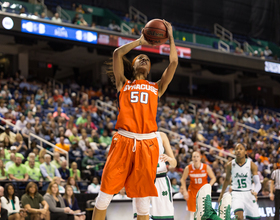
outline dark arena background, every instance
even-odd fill
[[[50,179],[45,178],[45,172],[40,165],[48,160],[45,155],[51,155],[52,163],[60,174],[63,181],[57,178],[60,194],[64,195],[66,185],[72,185],[80,210],[85,212],[86,219],[91,219],[93,207],[100,188],[100,181],[109,150],[118,114],[116,90],[106,73],[107,66],[104,62],[111,60],[114,49],[139,38],[142,29],[148,21],[155,18],[164,19],[171,22],[179,59],[179,63],[174,77],[163,97],[159,99],[157,122],[159,130],[167,134],[177,162],[177,168],[170,168],[167,174],[171,180],[173,195],[179,192],[181,176],[184,168],[190,163],[192,151],[200,149],[202,156],[202,162],[211,166],[217,179],[212,188],[212,207],[218,209],[217,201],[225,178],[225,164],[235,158],[234,151],[235,143],[242,142],[246,144],[248,157],[257,164],[262,186],[258,196],[259,212],[262,219],[274,219],[275,203],[269,199],[272,172],[280,168],[280,61],[280,0],[261,0],[248,1],[234,0],[171,0],[138,1],[134,0],[76,0],[34,0],[24,1],[0,0],[0,130],[0,183],[2,187],[11,182],[15,189],[15,194],[21,202],[28,182],[35,182],[41,195],[45,195]],[[126,57],[131,61],[138,54],[143,53],[148,55],[153,65],[147,79],[156,83],[169,63],[169,42],[159,46],[140,46],[131,51]],[[114,199],[107,210],[107,219],[133,219],[132,203],[130,199],[123,195]],[[179,220],[186,219],[186,201],[182,198],[174,200],[175,214],[174,218]],[[19,172],[14,169],[16,163],[23,167]],[[22,162],[16,161],[19,156]],[[35,166],[36,170],[29,168]]]

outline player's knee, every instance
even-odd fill
[[[150,202],[150,198],[148,197],[144,197],[146,198],[135,198],[135,203],[137,214],[138,215],[147,215],[149,214]]]
[[[96,200],[95,207],[99,210],[106,210],[108,207],[112,199],[113,195],[108,194],[101,191],[100,191]]]

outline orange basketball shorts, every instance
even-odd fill
[[[153,196],[158,196],[157,190],[154,184],[159,156],[159,147],[157,138],[136,141],[136,149],[133,153],[134,139],[128,138],[121,135],[116,132],[112,139],[111,145],[106,164],[103,171],[100,190],[105,193],[110,194],[116,194],[125,186],[127,196],[131,198]]]
[[[188,188],[189,200],[188,198],[187,203],[188,211],[193,212],[197,211],[196,210],[196,196],[199,190],[194,189],[190,188]]]

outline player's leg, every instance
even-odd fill
[[[219,205],[218,211],[219,215],[219,217],[226,220],[230,220],[231,218],[231,203],[232,199],[231,194],[227,192],[227,193],[224,194],[222,199]]]
[[[242,220],[244,219],[243,215],[244,217],[244,207],[245,209],[244,205],[246,201],[244,199],[244,192],[240,192],[234,191],[232,193],[232,208],[234,212],[234,214],[236,218],[236,220]]]
[[[187,201],[187,219],[193,220],[196,218],[194,217],[196,210],[196,199],[197,191],[190,187],[189,186],[188,191],[189,197]]]
[[[197,220],[205,220],[209,219],[216,220],[222,220],[213,209],[212,207],[211,194],[211,185],[209,184],[205,184],[198,192],[196,196],[196,211],[194,214],[194,219]]]
[[[135,206],[137,213],[137,220],[149,220],[149,215],[150,201],[150,197],[143,197],[141,198],[135,198]]]
[[[165,175],[167,174],[158,174],[156,180],[155,185],[157,189],[158,193],[158,197],[151,197],[151,201],[152,207],[150,211],[151,219],[155,220],[159,219],[164,220],[173,220],[174,218],[174,209],[172,196],[171,189],[171,184],[169,178]]]
[[[254,195],[249,191],[248,192],[244,192],[245,195],[244,196],[245,203],[244,210],[246,217],[246,219],[252,219],[256,220],[260,219],[259,208],[258,204]]]
[[[112,199],[113,195],[111,195],[104,193],[101,190],[96,200],[95,207],[93,213],[92,220],[105,220],[106,214],[107,209]]]

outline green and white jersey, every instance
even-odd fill
[[[162,162],[159,158],[157,168],[157,174],[166,173],[167,173],[167,168],[165,162]],[[164,150],[163,143],[162,139],[160,135],[160,132],[156,132],[156,134],[159,146],[159,156],[164,153]]]
[[[237,160],[232,160],[231,165],[232,189],[232,190],[241,191],[248,191],[252,189],[252,178],[251,165],[251,161],[250,159],[246,159],[246,162],[241,166],[238,165],[236,161]]]

